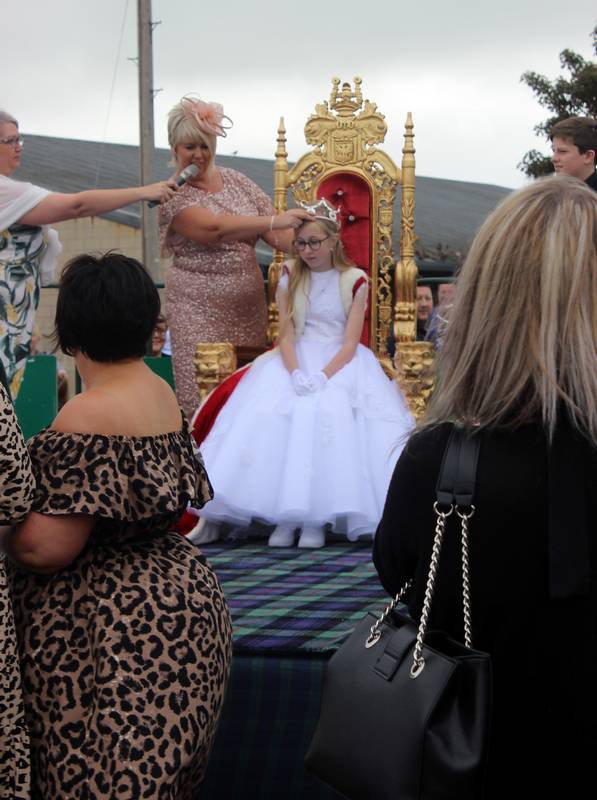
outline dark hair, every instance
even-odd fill
[[[554,124],[550,129],[549,135],[551,140],[555,137],[566,139],[571,141],[578,149],[581,154],[590,150],[594,150],[594,163],[597,163],[597,120],[589,117],[570,117]]]
[[[76,257],[67,263],[62,272],[56,308],[54,337],[63,352],[72,356],[77,350],[97,362],[114,362],[144,356],[160,311],[160,298],[152,279],[142,264],[137,260],[116,252],[109,252],[100,256],[85,254]]]

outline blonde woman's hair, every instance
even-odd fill
[[[470,428],[513,427],[540,419],[552,439],[560,414],[565,411],[575,426],[586,436],[597,443],[597,194],[576,178],[564,176],[539,180],[507,197],[483,224],[471,247],[459,277],[447,331],[438,356],[438,381],[423,426],[454,420]]]
[[[339,228],[333,221],[319,218],[307,219],[304,224],[316,223],[325,235],[335,239],[334,247],[331,253],[332,266],[339,271],[345,271],[355,265],[348,259],[344,251],[340,236]],[[293,320],[294,298],[297,291],[304,291],[305,285],[304,276],[309,273],[309,266],[298,254],[294,261],[290,271],[288,289],[288,319]],[[303,226],[296,230],[296,236],[298,237]]]
[[[193,118],[185,115],[183,103],[181,101],[173,107],[169,113],[167,126],[168,134],[168,141],[173,153],[176,146],[185,143],[201,143],[208,146],[210,154],[210,161],[213,162],[216,150],[216,136],[208,134],[201,130]],[[176,162],[171,162],[170,166],[176,166]]]

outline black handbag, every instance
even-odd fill
[[[369,612],[331,659],[326,670],[319,721],[306,760],[308,770],[350,800],[478,800],[482,799],[491,710],[491,663],[488,654],[472,649],[468,551],[468,522],[474,511],[473,499],[480,436],[467,437],[455,428],[447,445],[436,490],[436,530],[422,613],[419,625],[395,609],[410,584],[405,585],[378,619]],[[427,628],[446,520],[453,514],[460,519],[462,547],[465,644]]]

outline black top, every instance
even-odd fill
[[[548,544],[548,448],[542,427],[527,425],[515,431],[484,433],[477,475],[476,511],[470,525],[473,646],[491,654],[494,671],[494,697],[489,796],[514,798],[525,782],[529,797],[549,797],[559,779],[570,797],[570,773],[580,776],[591,755],[597,754],[597,570],[597,449],[583,439],[579,451],[584,481],[579,492],[580,502],[586,504],[590,560],[590,595],[562,600],[550,600]],[[384,588],[393,595],[407,579],[414,576],[414,590],[409,602],[410,613],[418,620],[421,610],[435,527],[433,508],[435,488],[450,426],[446,424],[413,436],[396,466],[374,547],[374,561]],[[430,618],[432,627],[439,627],[463,641],[462,602],[459,529],[452,516],[440,562],[436,594]],[[559,435],[572,436],[570,428],[560,428]],[[575,761],[573,771],[565,761]]]
[[[596,191],[597,191],[597,172],[593,172],[585,181],[586,184],[591,188]]]

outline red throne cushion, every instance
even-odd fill
[[[361,177],[352,173],[339,171],[329,176],[320,183],[317,192],[317,198],[324,198],[335,208],[340,208],[341,236],[345,251],[349,259],[371,276],[371,193],[367,182]],[[369,302],[361,339],[362,344],[369,346],[370,319]]]
[[[220,383],[207,397],[203,403],[196,411],[191,421],[191,433],[195,440],[197,445],[200,446],[207,436],[214,424],[218,415],[239,382],[248,370],[250,365],[247,365],[234,372]]]

